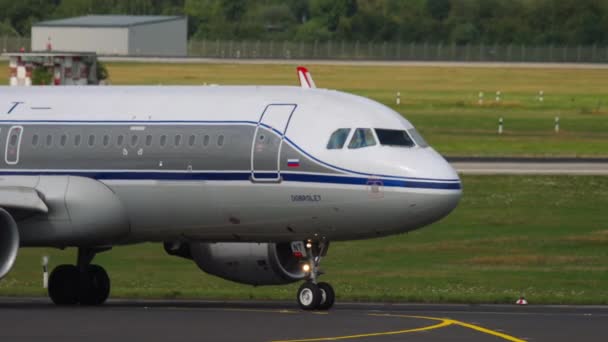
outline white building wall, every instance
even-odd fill
[[[129,30],[129,55],[158,56],[187,56],[187,18],[157,23],[132,26]]]
[[[128,28],[104,28],[82,27],[39,27],[33,26],[31,44],[32,51],[42,51],[46,50],[49,37],[51,37],[52,51],[73,52],[93,52],[104,55],[126,55],[129,53]]]

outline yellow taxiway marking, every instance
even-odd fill
[[[455,320],[447,318],[443,318],[423,316],[397,315],[391,314],[370,314],[370,316],[387,317],[396,317],[411,318],[432,320],[437,321],[441,321],[450,325],[455,325],[474,330],[483,333],[504,339],[511,342],[526,342],[526,341],[503,333],[489,329],[476,325]]]
[[[381,332],[377,332],[349,335],[329,337],[324,337],[300,339],[276,340],[271,342],[304,342],[327,341],[332,341],[373,337],[385,336],[402,334],[426,331],[438,329],[454,325],[459,326],[497,337],[510,342],[526,342],[526,341],[503,333],[476,325],[455,320],[448,318],[444,318],[424,316],[370,313],[369,316],[380,317],[391,317],[417,319],[427,320],[439,322],[437,324],[416,328],[402,330]],[[284,309],[280,310],[264,309],[241,309],[237,308],[231,309],[229,308],[222,311],[256,312],[260,312],[286,314],[301,314],[301,311],[288,310]],[[310,312],[314,314],[327,315],[327,312]]]
[[[340,336],[285,340],[277,340],[271,342],[304,342],[327,341],[331,341],[362,338],[395,335],[433,330],[455,325],[474,330],[483,333],[504,339],[511,342],[527,342],[509,335],[479,326],[451,319],[447,318],[443,318],[423,316],[400,315],[390,314],[369,314],[369,316],[382,317],[395,317],[419,319],[437,321],[438,323],[433,325],[416,328],[402,330],[360,334]]]
[[[353,335],[330,337],[313,338],[305,339],[283,340],[271,341],[274,342],[302,342],[325,341],[331,341],[362,338],[384,336],[402,334],[415,332],[426,331],[440,328],[445,327],[452,324],[448,322],[442,322],[434,325],[417,328],[395,331],[382,332],[372,333],[368,333]]]
[[[449,320],[453,322],[453,324],[478,331],[487,334],[495,336],[511,342],[526,342],[525,340],[519,339],[509,335],[496,331],[485,328],[475,325],[458,321]]]

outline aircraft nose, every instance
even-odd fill
[[[440,220],[446,216],[456,208],[462,196],[462,185],[460,177],[453,167],[439,154],[432,149],[427,157],[428,162],[424,168],[418,169],[422,172],[417,177],[428,179],[428,187],[432,189],[424,194],[419,196],[419,203],[420,217],[428,224]],[[424,177],[425,173],[428,176]]]
[[[441,155],[431,148],[429,151],[430,157],[429,159],[432,166],[428,167],[430,168],[425,171],[430,171],[433,178],[440,180],[451,180],[456,181],[460,184],[460,178],[458,174],[451,164]]]
[[[439,155],[440,160],[437,161],[437,166],[438,172],[442,177],[437,179],[446,179],[444,187],[445,191],[440,192],[436,195],[432,205],[437,216],[434,220],[438,220],[446,216],[456,208],[462,196],[462,183],[458,174],[449,162]]]

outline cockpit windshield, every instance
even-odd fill
[[[350,128],[340,128],[332,133],[332,134],[327,145],[327,149],[342,149],[350,132]]]
[[[348,146],[349,149],[356,149],[376,145],[376,141],[374,136],[372,130],[368,128],[357,128],[354,133]]]
[[[384,146],[405,147],[411,148],[417,146],[421,148],[425,148],[429,146],[428,144],[415,128],[411,128],[407,130],[385,129],[356,128],[353,133],[348,146],[349,149],[358,149],[379,144]],[[327,149],[342,149],[351,131],[351,128],[340,128],[333,132],[327,144]]]
[[[424,148],[425,148],[429,146],[428,144],[425,140],[414,127],[408,130],[408,132],[409,134],[419,147]]]
[[[415,145],[414,141],[408,134],[405,130],[378,129],[375,129],[377,135],[381,145],[396,146],[410,147],[414,147]]]

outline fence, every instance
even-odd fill
[[[360,42],[334,41],[312,42],[274,41],[236,41],[214,40],[190,40],[188,44],[188,57],[262,59],[313,59],[358,60],[415,61],[498,62],[534,62],[573,63],[608,63],[608,46],[541,46],[519,45],[470,45],[388,42]],[[31,46],[29,38],[0,36],[1,52],[16,52],[23,48],[28,52]]]
[[[223,58],[306,59],[365,60],[408,61],[448,61],[471,62],[519,62],[590,63],[608,63],[608,47],[590,46],[539,46],[517,45],[463,45],[449,44],[374,42],[348,42],[344,41],[308,42],[276,41],[252,41],[190,40],[188,52],[189,57]]]
[[[18,52],[22,49],[27,52],[29,52],[31,48],[31,42],[30,38],[20,37],[16,37],[2,36],[0,39],[1,53],[12,52]]]

